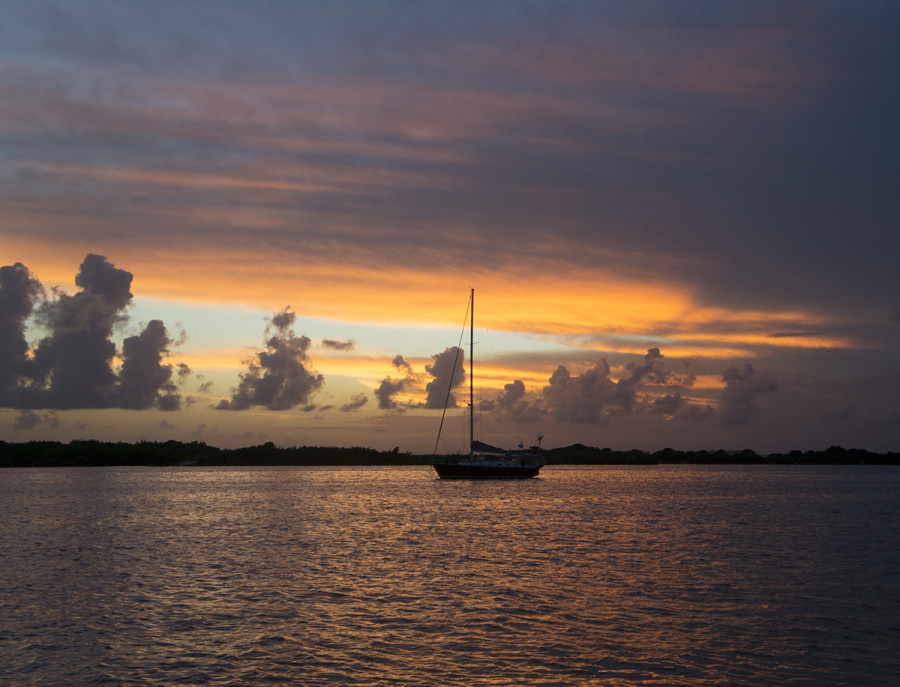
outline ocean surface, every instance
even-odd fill
[[[9,469],[0,471],[0,684],[5,685],[754,685],[897,685],[900,678],[900,467],[689,466],[547,467],[534,481],[437,481],[430,467],[131,468]]]

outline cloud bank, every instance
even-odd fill
[[[669,369],[659,348],[649,348],[641,361],[626,363],[617,380],[613,378],[611,366],[604,357],[579,374],[574,374],[564,365],[559,365],[539,394],[528,394],[521,379],[507,384],[495,398],[482,401],[479,407],[483,412],[494,413],[519,423],[532,423],[542,421],[587,425],[604,425],[617,416],[659,415],[671,420],[714,422],[725,427],[746,427],[751,425],[757,411],[757,400],[760,395],[775,391],[779,385],[765,373],[757,373],[752,365],[730,366],[720,375],[724,384],[716,408],[701,399],[688,400],[697,377],[686,360],[674,369]]]

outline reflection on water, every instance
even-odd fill
[[[0,584],[0,684],[255,684],[265,682],[312,685],[827,684],[892,685],[900,669],[894,650],[900,643],[900,469],[867,467],[670,466],[630,468],[546,468],[535,481],[437,481],[429,468],[115,468],[7,470],[0,472],[0,557],[4,572]]]

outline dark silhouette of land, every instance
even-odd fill
[[[202,442],[158,442],[118,443],[89,440],[78,440],[67,443],[43,441],[20,443],[0,442],[0,467],[103,466],[138,466],[196,465],[203,466],[346,465],[427,465],[431,456],[400,452],[398,447],[388,452],[361,447],[326,447],[310,446],[283,448],[276,447],[272,442],[238,449],[221,449]],[[547,464],[608,465],[699,464],[777,464],[900,465],[900,453],[890,452],[881,454],[862,449],[849,449],[833,446],[825,450],[761,455],[751,450],[736,451],[681,451],[668,448],[653,452],[636,450],[622,451],[576,444],[566,447],[543,450]]]

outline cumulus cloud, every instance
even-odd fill
[[[720,422],[726,426],[748,426],[756,411],[756,399],[760,394],[775,391],[778,385],[764,374],[757,374],[753,366],[748,363],[741,368],[734,366],[727,368],[722,375],[722,380],[727,384],[722,394],[720,405]]]
[[[83,289],[72,296],[58,291],[54,300],[45,301],[39,309],[39,321],[53,332],[38,344],[33,357],[37,373],[42,380],[49,379],[48,395],[51,403],[59,407],[101,407],[108,404],[105,400],[113,391],[116,379],[111,363],[115,354],[115,345],[111,339],[113,327],[124,320],[123,310],[132,300],[130,287],[133,276],[129,272],[116,268],[102,256],[90,254],[84,260],[74,282]]]
[[[168,352],[168,345],[172,343],[162,322],[154,319],[147,326],[143,332],[138,335],[126,338],[123,343],[122,354],[123,360],[117,392],[119,408],[144,409],[154,407],[164,410],[177,410],[180,406],[180,396],[172,379],[173,370],[171,365],[162,365],[163,358]],[[179,374],[184,373],[184,368],[180,368]]]
[[[446,407],[457,407],[457,401],[452,391],[462,385],[466,378],[466,374],[463,365],[464,354],[461,348],[455,346],[447,348],[442,352],[432,356],[432,363],[425,366],[426,372],[432,376],[432,380],[426,384],[426,399],[424,407],[430,409],[443,409],[446,401]]]
[[[265,333],[266,339],[266,349],[257,353],[255,358],[247,361],[247,369],[240,374],[240,383],[233,391],[232,399],[221,401],[215,408],[229,410],[243,410],[258,406],[273,410],[286,410],[301,404],[307,404],[311,394],[323,386],[325,378],[313,370],[307,352],[311,342],[307,336],[296,336],[292,329],[296,316],[288,307],[268,319]]]
[[[514,407],[518,403],[522,401],[525,395],[525,388],[524,383],[519,380],[515,380],[505,385],[502,393],[495,399],[491,401],[486,401],[481,404],[482,408],[486,410],[502,410],[507,411]]]
[[[625,367],[631,373],[627,380],[629,384],[636,385],[639,383],[661,385],[666,383],[670,373],[665,369],[663,361],[664,357],[659,348],[655,347],[648,350],[641,363],[630,363]]]
[[[414,406],[429,409],[443,409],[446,401],[447,407],[457,407],[458,403],[453,391],[465,381],[464,356],[462,349],[455,347],[450,347],[439,353],[432,355],[432,362],[425,365],[425,374],[431,379],[425,384],[426,397],[425,402]],[[394,368],[404,376],[397,378],[386,376],[375,390],[375,395],[378,400],[379,408],[383,410],[397,410],[402,408],[394,397],[405,390],[417,381],[422,379],[422,375],[417,375],[410,364],[400,355],[396,355],[392,361]]]
[[[664,357],[658,348],[650,348],[641,363],[629,363],[626,367],[629,373],[628,377],[619,380],[615,385],[615,392],[611,401],[615,401],[618,406],[618,412],[622,414],[631,414],[634,410],[637,397],[637,390],[639,386],[659,386],[665,384],[669,375],[663,364]]]
[[[378,399],[379,408],[383,410],[395,410],[399,408],[399,404],[394,400],[394,396],[404,390],[415,379],[411,365],[398,354],[392,361],[393,366],[400,372],[405,374],[403,378],[394,379],[389,376],[382,380],[379,386],[375,391],[376,398]]]
[[[516,422],[525,423],[535,422],[543,415],[538,402],[530,402],[526,397],[526,391],[524,383],[520,380],[515,380],[505,385],[503,390],[499,396],[492,400],[483,401],[478,407],[484,412],[496,412]]]
[[[172,367],[161,363],[171,342],[162,321],[154,320],[138,335],[126,338],[121,371],[113,368],[117,348],[112,338],[114,329],[128,320],[126,309],[130,305],[132,274],[116,267],[101,255],[87,254],[74,281],[82,290],[72,295],[56,289],[48,299],[39,284],[22,264],[0,268],[0,322],[4,324],[0,338],[0,400],[6,407],[67,409],[72,408],[158,408],[171,411],[180,407],[180,397],[171,382]],[[49,332],[30,353],[24,338],[25,322],[31,313],[42,328]]]
[[[682,363],[678,371],[667,370],[665,357],[658,348],[650,348],[640,362],[629,363],[625,367],[625,374],[617,381],[612,379],[610,365],[602,358],[591,368],[575,376],[564,366],[560,365],[550,378],[548,386],[544,387],[539,407],[541,412],[548,413],[557,421],[587,424],[606,422],[610,416],[640,413],[652,413],[672,416],[688,406],[680,391],[693,385],[696,375],[692,372],[688,363]],[[653,389],[666,389],[672,392],[661,396]],[[514,402],[508,395],[500,398],[506,403]],[[509,394],[508,385],[503,394]]]
[[[30,376],[28,352],[29,348],[25,335],[25,321],[31,315],[36,299],[42,294],[43,290],[39,282],[32,277],[27,267],[20,263],[9,266],[0,267],[0,405],[11,405],[9,396],[21,378]]]
[[[610,368],[606,360],[601,358],[593,367],[574,377],[565,366],[560,365],[550,377],[548,386],[544,387],[542,401],[544,408],[558,421],[587,424],[599,422],[602,418],[603,406],[614,399],[617,389],[616,383],[609,378]]]

